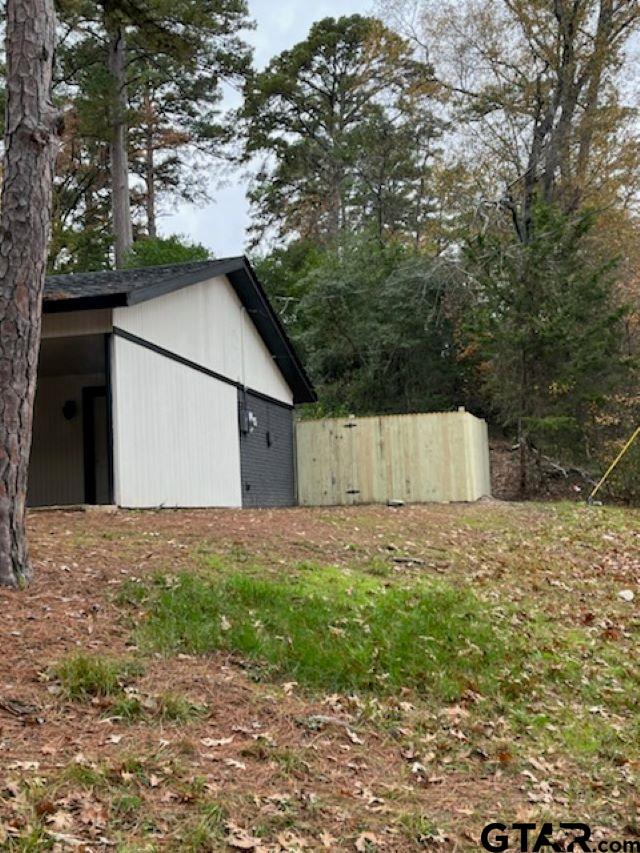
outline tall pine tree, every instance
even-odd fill
[[[186,175],[193,166],[188,152],[200,150],[210,154],[228,133],[225,117],[217,113],[224,83],[241,81],[247,73],[251,52],[239,33],[249,25],[245,0],[176,0],[151,0],[143,5],[130,0],[61,0],[61,16],[67,33],[61,44],[59,54],[61,88],[77,118],[76,140],[100,140],[109,153],[111,226],[116,266],[122,266],[133,239],[131,172],[139,173],[145,184],[135,200],[143,199],[147,231],[156,232],[157,207],[156,198],[164,189],[189,191]],[[169,163],[162,152],[170,151]]]

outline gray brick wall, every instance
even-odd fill
[[[253,412],[258,422],[257,426],[251,433],[240,432],[242,494],[244,507],[267,507],[292,506],[295,502],[294,467],[293,410],[239,390],[238,395],[239,423],[241,423],[243,409]]]

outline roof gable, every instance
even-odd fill
[[[218,276],[226,276],[246,310],[292,391],[296,403],[314,402],[316,398],[313,386],[295,350],[246,256],[226,259],[129,270],[106,271],[50,276],[45,281],[43,311],[49,313],[131,306]]]

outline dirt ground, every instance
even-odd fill
[[[498,436],[493,436],[490,443],[492,493],[495,498],[505,501],[516,501],[520,498],[519,485],[520,476],[518,451],[514,442]],[[576,471],[570,469],[565,471],[559,467],[553,469],[548,463],[545,467],[545,476],[543,482],[539,484],[534,494],[527,497],[542,501],[566,501],[579,502],[584,501],[595,484],[588,481]]]
[[[537,596],[543,612],[555,611],[564,625],[569,617],[596,643],[618,644],[622,662],[637,652],[640,549],[639,512],[486,501],[472,505],[242,511],[36,512],[29,519],[35,581],[26,591],[0,591],[2,651],[0,671],[0,847],[11,850],[66,849],[95,850],[350,850],[479,849],[479,831],[489,820],[533,818],[579,808],[566,818],[590,817],[601,834],[633,835],[637,828],[637,746],[605,757],[598,750],[583,757],[607,770],[580,778],[584,766],[554,741],[537,753],[538,740],[520,748],[508,745],[521,736],[499,717],[484,719],[473,710],[473,695],[442,709],[423,704],[407,693],[383,701],[360,696],[308,695],[296,685],[255,681],[243,661],[222,652],[207,657],[150,655],[135,688],[141,695],[153,695],[161,685],[207,709],[199,718],[183,723],[127,723],[111,717],[103,699],[76,702],[63,698],[49,667],[75,651],[118,657],[131,655],[136,616],[118,602],[118,592],[125,580],[190,568],[203,548],[241,566],[246,559],[283,571],[300,560],[340,566],[365,565],[374,558],[387,560],[394,571],[472,583],[488,601],[527,601]],[[632,713],[604,708],[596,713],[639,738],[640,726]],[[634,591],[633,603],[619,598],[621,588]],[[206,809],[210,803],[220,804],[219,820]]]

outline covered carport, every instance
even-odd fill
[[[57,506],[85,504],[110,504],[112,500],[112,451],[110,415],[108,335],[100,333],[59,335],[51,332],[53,326],[45,320],[39,363],[28,492],[29,506]]]

